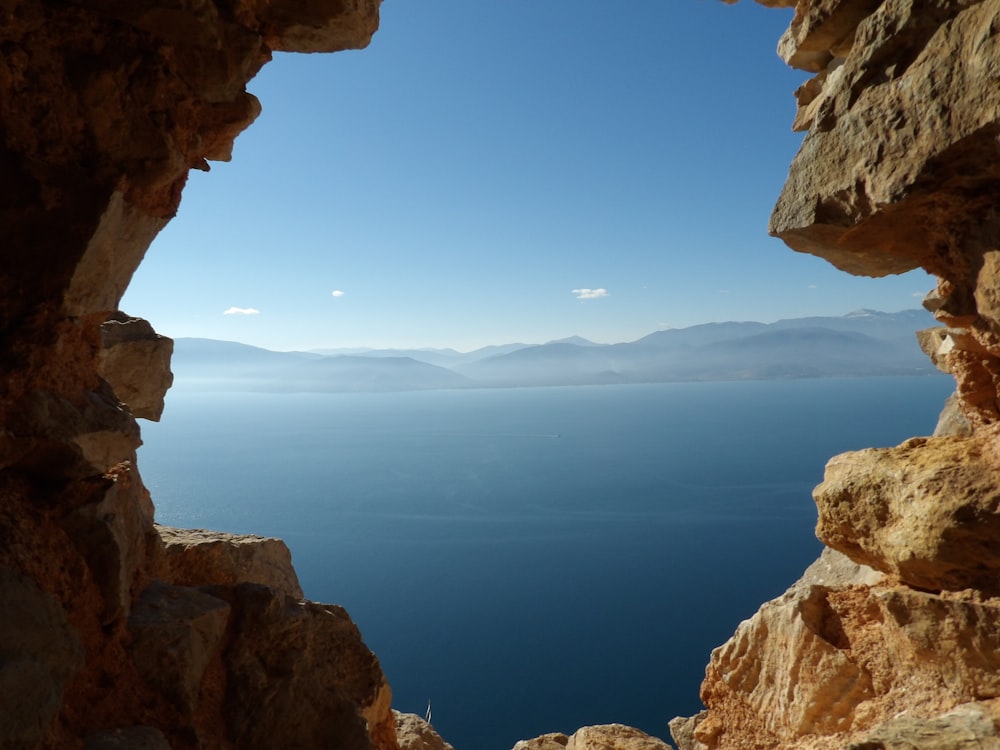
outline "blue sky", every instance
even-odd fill
[[[635,0],[622,6],[594,0],[424,0],[384,0],[380,30],[367,50],[329,55],[278,55],[248,87],[262,100],[263,114],[236,142],[233,161],[191,175],[178,216],[156,239],[122,303],[122,310],[148,318],[161,334],[236,340],[273,349],[337,347],[473,347],[515,341],[534,343],[578,334],[600,342],[630,341],[655,330],[715,321],[844,314],[861,306],[889,311],[915,307],[934,280],[922,272],[883,279],[851,278],[818,259],[793,252],[766,234],[767,220],[802,136],[791,132],[795,89],[805,76],[786,67],[773,51],[792,11],[765,8],[746,0],[731,7],[715,0]]]

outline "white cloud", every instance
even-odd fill
[[[810,284],[806,286],[809,289],[814,289],[818,288],[816,284]]]
[[[256,315],[260,314],[260,310],[253,308],[243,308],[232,306],[223,312],[224,315]]]
[[[346,294],[343,290],[336,289],[331,292],[332,296],[336,298],[342,297]]]
[[[592,289],[584,288],[571,290],[577,299],[583,300],[590,299],[595,299],[610,296],[607,290],[603,288]]]

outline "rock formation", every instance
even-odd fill
[[[920,333],[921,346],[939,368],[955,375],[958,392],[943,414],[935,437],[913,439],[895,448],[848,453],[831,459],[815,496],[819,512],[817,535],[830,549],[784,596],[766,604],[711,656],[701,693],[706,711],[670,724],[680,750],[748,749],[885,750],[900,748],[1000,748],[1000,474],[997,470],[1000,435],[1000,236],[997,207],[1000,196],[1000,108],[1000,3],[996,0],[775,0],[764,5],[795,7],[794,20],[777,47],[788,64],[816,74],[797,91],[796,129],[808,131],[771,218],[770,231],[795,250],[819,255],[849,273],[879,276],[921,267],[938,277],[937,287],[924,302],[943,326]]]
[[[5,0],[0,3],[0,221],[4,229],[4,272],[0,276],[0,658],[0,749],[40,748],[382,748],[397,748],[388,686],[378,664],[341,608],[304,602],[286,547],[278,541],[155,527],[152,504],[134,463],[140,435],[134,417],[158,419],[169,380],[170,343],[146,323],[116,312],[120,296],[153,237],[175,213],[188,170],[229,158],[233,138],[255,118],[260,106],[244,87],[275,51],[332,51],[366,46],[378,23],[378,0],[225,0]]]

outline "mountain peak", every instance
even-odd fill
[[[551,344],[570,344],[578,346],[600,346],[602,345],[577,335],[564,338],[553,340],[546,342],[546,345]]]

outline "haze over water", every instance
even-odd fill
[[[781,593],[818,554],[810,489],[821,480],[825,460],[844,450],[897,444],[909,436],[930,433],[953,380],[935,377],[807,380],[323,395],[204,394],[181,390],[170,393],[164,423],[144,425],[140,465],[163,524],[280,536],[289,543],[307,597],[345,605],[380,660],[393,688],[396,709],[423,714],[431,699],[435,726],[459,750],[506,750],[519,739],[594,723],[622,722],[666,738],[669,718],[699,710],[698,689],[710,652],[764,601]]]

